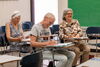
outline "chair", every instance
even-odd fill
[[[2,36],[3,40],[3,44],[7,46],[9,46],[9,43],[6,36],[6,27],[5,26],[1,26]]]
[[[53,34],[59,34],[59,25],[57,24],[52,26]]]
[[[6,27],[5,26],[1,26],[2,33],[5,33],[5,29]]]
[[[22,24],[22,28],[24,32],[25,37],[26,35],[30,35],[30,33],[29,33],[32,28],[33,25],[32,22],[28,21],[26,21]],[[23,48],[22,49],[20,52],[20,57],[21,55],[21,53],[28,53],[30,52],[28,51],[32,49],[29,47],[29,44],[22,45]],[[29,49],[28,50],[28,48],[29,48]],[[26,49],[26,50],[25,51],[25,49]]]
[[[3,54],[4,52],[5,45],[3,43],[3,39],[1,34],[0,36],[0,54]]]
[[[23,31],[30,31],[32,27],[32,22],[28,21],[27,21],[23,23],[22,26]]]
[[[54,28],[50,27],[51,34],[55,33],[53,31],[53,29]]]
[[[87,37],[91,40],[96,40],[96,44],[94,44],[96,47],[96,51],[95,49],[96,53],[98,51],[97,47],[99,46],[100,48],[100,43],[98,43],[98,39],[100,39],[100,27],[88,27],[86,31]],[[91,51],[94,51],[92,48]]]
[[[59,24],[55,24],[57,25],[54,25],[51,27],[50,28],[52,34],[57,34],[59,36]],[[59,41],[62,43],[64,43],[64,40],[60,38],[59,39]]]
[[[9,44],[7,40],[5,30],[5,26],[1,26],[0,29],[0,46],[3,47],[3,51],[1,52],[5,53],[7,50],[7,46],[8,48]]]

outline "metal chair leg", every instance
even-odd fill
[[[1,64],[2,67],[5,67],[3,66],[5,65]]]
[[[19,67],[19,61],[17,61],[17,67]]]

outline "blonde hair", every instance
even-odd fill
[[[62,19],[65,20],[66,20],[65,16],[66,16],[68,11],[72,11],[72,12],[74,11],[70,8],[68,8],[63,11],[63,15]]]

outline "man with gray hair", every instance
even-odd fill
[[[47,13],[44,17],[44,19],[39,23],[33,26],[31,32],[31,38],[30,36],[31,40],[31,46],[34,47],[33,53],[36,53],[33,55],[38,55],[34,57],[38,58],[36,57],[40,58],[37,60],[33,60],[37,62],[33,63],[33,66],[36,67],[41,67],[42,65],[42,63],[43,58],[45,59],[52,59],[52,52],[48,51],[47,55],[43,55],[43,57],[42,59],[42,50],[41,52],[42,48],[43,47],[44,47],[48,45],[55,45],[56,43],[56,41],[50,40],[47,41],[47,39],[49,38],[45,37],[51,35],[50,28],[49,27],[53,24],[55,20],[55,16],[51,13]],[[67,60],[67,56],[65,54],[61,53],[58,53],[56,50],[56,53],[54,55],[54,59],[59,61],[59,62],[57,65],[56,63],[56,67],[71,67],[71,64],[66,62],[69,60]],[[71,52],[65,51],[65,52],[69,54],[72,59],[71,58],[72,62],[75,56],[75,54]]]

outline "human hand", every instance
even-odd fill
[[[49,41],[48,40],[47,45],[56,45],[57,43],[57,42],[53,40],[54,41]]]
[[[81,36],[78,34],[74,37],[79,38]]]
[[[18,38],[19,42],[20,40],[21,42],[24,37],[23,36],[19,36]]]

